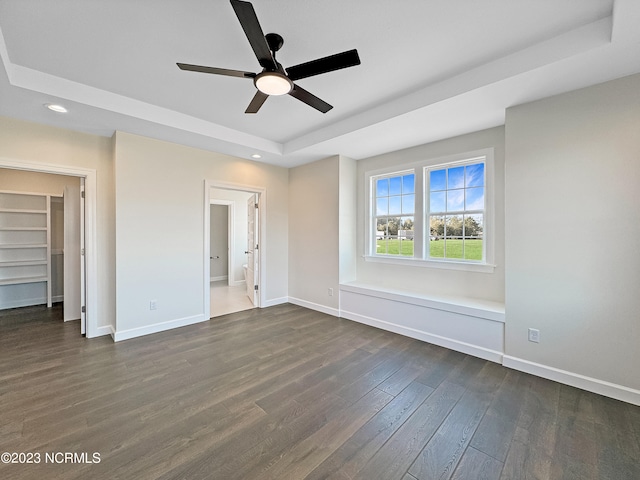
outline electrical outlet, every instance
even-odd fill
[[[156,310],[157,308],[157,300],[151,300],[149,304],[150,311],[151,310]]]
[[[531,342],[539,343],[540,339],[540,332],[538,329],[530,328],[528,330],[528,340]]]
[[[328,294],[329,296],[333,296],[333,288],[328,288]]]

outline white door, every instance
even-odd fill
[[[80,223],[81,211],[81,193],[80,186],[65,186],[64,191],[64,230],[63,251],[64,257],[63,276],[63,293],[64,297],[63,310],[63,321],[76,320],[81,318],[81,237],[81,227]]]
[[[247,294],[254,306],[258,306],[258,297],[259,261],[258,248],[259,250],[258,239],[259,238],[258,231],[258,205],[256,201],[257,195],[253,195],[248,199],[247,206],[247,271],[245,280],[246,284]]]

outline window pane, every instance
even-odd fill
[[[461,188],[465,187],[464,186],[464,166],[457,167],[448,169],[448,176],[447,189]]]
[[[389,214],[392,215],[400,215],[402,212],[401,197],[399,196],[395,196],[393,197],[389,197]]]
[[[448,216],[445,219],[445,244],[444,248],[445,252],[445,258],[454,258],[458,259],[463,258],[463,244],[462,231],[463,221],[462,216],[458,215]]]
[[[376,228],[376,254],[385,254],[387,250],[387,243],[388,219],[386,218],[378,218]]]
[[[403,217],[401,220],[400,229],[398,232],[398,238],[400,242],[399,253],[403,256],[407,256],[412,257],[414,253],[414,231],[413,227],[414,225],[414,221],[413,217]]]
[[[430,212],[446,212],[446,191],[440,192],[432,192],[430,195]]]
[[[389,180],[387,179],[379,179],[376,183],[376,195],[377,197],[386,196],[389,194]]]
[[[413,214],[415,210],[415,195],[411,194],[412,195],[403,195],[402,198],[402,214]]]
[[[469,165],[465,167],[465,186],[468,187],[484,186],[484,163],[479,163],[477,164]]]
[[[447,211],[460,211],[464,210],[464,189],[459,189],[455,190],[447,190]]]
[[[388,219],[387,242],[387,254],[394,255],[399,255],[399,250],[398,232],[400,228],[401,220],[397,217],[391,217]]]
[[[435,258],[444,258],[444,241],[441,240],[444,238],[445,222],[445,216],[429,216],[430,234],[428,240],[429,256]]]
[[[401,184],[402,182],[401,177],[393,177],[388,179],[389,181],[389,195],[400,195],[401,193]]]
[[[430,191],[444,190],[446,189],[446,169],[430,171]]]
[[[466,215],[464,221],[464,229],[465,233],[464,244],[464,259],[471,260],[481,261],[483,258],[483,214],[475,214],[473,215]]]
[[[409,174],[411,175],[406,175],[402,177],[402,193],[405,194],[411,194],[415,193],[415,175],[413,174]]]
[[[386,198],[380,198],[376,199],[376,215],[379,216],[384,215],[388,215],[388,198],[384,197]]]
[[[475,188],[471,188],[465,189],[466,195],[466,210],[484,210],[484,187],[477,187]]]

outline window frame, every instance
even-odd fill
[[[365,172],[365,238],[364,259],[368,262],[373,262],[434,268],[492,273],[495,269],[494,258],[495,235],[494,220],[495,213],[494,200],[494,148],[486,148],[453,155],[422,160],[386,168]],[[476,163],[484,161],[485,177],[485,197],[483,239],[484,261],[441,258],[430,258],[427,243],[430,234],[429,219],[429,171]],[[414,172],[415,186],[414,230],[414,257],[391,254],[378,254],[376,250],[375,237],[376,222],[375,181],[380,178],[406,175]]]

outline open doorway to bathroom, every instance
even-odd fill
[[[259,194],[254,192],[211,187],[209,193],[209,254],[210,314],[211,318],[257,307],[258,303],[257,289],[259,282],[258,240],[259,226],[257,209]]]

